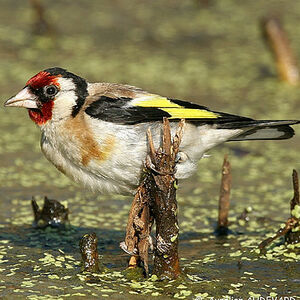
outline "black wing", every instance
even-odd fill
[[[86,108],[85,112],[91,117],[114,123],[123,124],[133,124],[161,120],[165,117],[171,117],[170,114],[158,108],[152,107],[148,107],[132,106],[128,104],[134,99],[122,97],[118,98],[112,98],[105,96],[101,96],[99,99],[90,104],[90,106]]]
[[[139,98],[132,98],[122,97],[116,98],[104,96],[100,96],[99,99],[91,103],[84,111],[90,116],[105,121],[121,124],[132,124],[156,121],[161,121],[165,116],[171,120],[180,120],[182,118],[194,123],[204,124],[223,124],[240,121],[250,121],[251,119],[225,113],[211,111],[207,107],[180,100],[164,98],[159,96],[153,95],[153,97],[150,96],[149,99],[140,101]]]

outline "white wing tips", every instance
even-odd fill
[[[234,141],[253,140],[277,140],[288,139],[293,137],[295,133],[292,127],[291,127],[287,125],[276,125],[278,126],[266,127],[259,127],[251,129],[232,139],[230,139],[230,141]]]

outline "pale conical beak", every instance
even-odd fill
[[[4,104],[4,106],[17,107],[22,107],[26,108],[37,109],[38,107],[36,102],[37,98],[29,89],[30,88],[26,87],[24,89],[20,91],[17,95],[8,99]]]

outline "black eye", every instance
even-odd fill
[[[49,97],[52,97],[58,93],[58,88],[54,85],[49,85],[51,86],[46,86],[44,89],[44,94]]]

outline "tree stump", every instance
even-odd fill
[[[170,124],[167,118],[163,119],[163,134],[161,146],[155,151],[151,131],[147,132],[149,148],[149,153],[146,160],[143,178],[137,191],[131,207],[127,228],[125,242],[120,245],[125,251],[133,256],[130,261],[131,265],[137,265],[139,260],[143,262],[146,274],[148,274],[148,250],[152,243],[150,235],[154,220],[156,224],[156,241],[153,273],[159,277],[173,279],[178,277],[180,273],[178,250],[178,241],[179,229],[177,217],[177,203],[176,199],[177,181],[175,177],[176,169],[176,160],[183,133],[183,128],[185,123],[182,119],[179,125],[172,141],[171,135]]]

